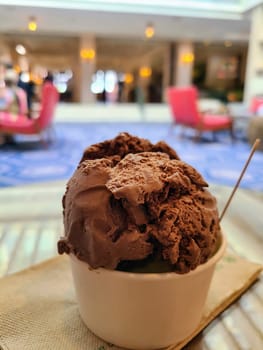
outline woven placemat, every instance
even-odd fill
[[[77,307],[69,264],[66,256],[61,256],[50,260],[11,276],[0,279],[0,348],[4,350],[95,350],[119,349],[104,342],[91,333],[82,322],[79,316]],[[198,329],[185,340],[179,344],[169,347],[169,350],[179,350],[185,345],[249,287],[258,277],[262,269],[262,266],[240,258],[227,252],[217,267],[212,283],[203,317]]]

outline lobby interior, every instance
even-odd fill
[[[215,195],[221,213],[249,155],[253,140],[247,137],[251,115],[249,108],[253,97],[263,97],[263,2],[255,0],[146,1],[67,0],[63,1],[0,1],[0,66],[28,73],[28,77],[34,81],[36,92],[41,91],[43,80],[48,71],[54,75],[54,83],[60,94],[53,121],[55,133],[50,144],[43,144],[38,136],[16,135],[15,145],[0,145],[0,279],[57,256],[57,239],[64,234],[61,201],[68,180],[76,167],[85,147],[115,136],[117,132],[126,131],[147,138],[154,143],[162,139],[176,149],[185,161],[197,168],[209,183],[209,190]],[[263,221],[262,217],[263,201],[263,150],[257,150],[221,224],[223,231],[227,233],[229,251],[253,262],[263,265]],[[263,338],[262,318],[263,312],[263,276],[237,301],[218,317],[184,349],[198,350],[239,349],[249,348],[255,350],[262,350]],[[173,120],[167,97],[167,88],[171,86],[182,87],[195,85],[199,91],[198,107],[204,112],[208,110],[216,114],[231,113],[237,138],[234,143],[224,131],[214,140],[208,132],[200,142],[195,142],[192,131],[188,129],[182,139],[179,132],[181,127],[171,127]],[[135,94],[138,82],[142,90],[142,99]],[[37,27],[33,30],[29,30],[28,24],[33,21]],[[33,104],[36,108],[39,102],[37,97]]]
[[[76,1],[74,6],[68,2],[52,1],[52,7],[43,1],[38,3],[38,7],[27,7],[25,2],[20,6],[1,5],[2,20],[0,26],[1,63],[11,64],[19,70],[29,71],[37,84],[48,69],[56,73],[58,86],[63,91],[66,77],[58,73],[69,73],[67,91],[62,92],[62,99],[81,103],[101,101],[102,88],[98,81],[102,73],[106,81],[108,76],[109,84],[115,79],[124,86],[121,102],[134,102],[131,91],[142,74],[142,84],[145,91],[145,102],[165,102],[165,89],[172,84],[178,86],[193,83],[210,97],[218,97],[224,100],[244,100],[248,102],[254,94],[261,94],[260,85],[260,47],[261,35],[255,36],[261,29],[261,13],[260,6],[248,5],[254,1],[241,2],[237,1],[204,1],[184,2],[174,1],[161,4],[157,2],[147,2],[140,4],[124,1],[119,4],[111,1],[107,6],[101,0],[95,5],[88,1]],[[32,19],[37,26],[33,32],[27,28]],[[92,87],[93,92],[88,88],[97,77],[97,82]],[[16,51],[19,44],[25,51]],[[116,96],[109,96],[109,101],[116,100]],[[112,77],[109,72],[114,72],[117,77]]]

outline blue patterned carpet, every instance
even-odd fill
[[[224,133],[219,134],[216,141],[212,141],[211,135],[207,134],[200,144],[193,142],[190,130],[186,138],[179,138],[176,129],[171,132],[169,123],[76,123],[57,123],[55,127],[56,133],[56,139],[54,143],[46,148],[38,142],[28,138],[17,138],[17,145],[0,147],[0,187],[11,186],[47,181],[68,179],[72,174],[82,154],[84,148],[94,143],[115,137],[118,132],[125,131],[146,138],[155,143],[160,140],[164,140],[174,148],[182,159],[198,169],[203,176],[209,183],[233,186],[236,182],[248,156],[251,148],[246,142],[240,140],[232,143],[228,135]],[[240,187],[263,191],[263,152],[257,151],[254,156],[240,185]]]

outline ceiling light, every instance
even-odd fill
[[[153,37],[155,33],[154,27],[153,24],[149,23],[149,25],[148,23],[145,29],[145,37],[149,39]]]
[[[90,49],[81,49],[80,53],[80,57],[85,60],[93,60],[95,57],[96,53],[94,49],[88,48]]]
[[[26,53],[26,49],[23,45],[19,44],[17,45],[16,45],[15,49],[18,54],[21,55],[25,55]]]
[[[130,73],[126,73],[124,77],[124,80],[126,84],[129,84],[133,82],[134,78],[132,74]]]
[[[28,30],[32,31],[36,31],[37,29],[37,23],[35,18],[34,17],[30,17],[29,19],[28,26]]]
[[[194,60],[194,54],[190,52],[188,53],[184,53],[181,57],[181,59],[182,63],[189,64],[193,62]]]
[[[144,66],[145,67],[141,67],[139,71],[139,73],[140,77],[145,78],[146,78],[150,77],[152,73],[152,69],[150,67]]]

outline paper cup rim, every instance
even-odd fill
[[[187,273],[182,274],[174,272],[149,273],[140,273],[121,271],[117,270],[113,270],[102,268],[93,268],[86,262],[79,259],[74,255],[70,253],[70,258],[78,264],[84,266],[91,272],[99,273],[105,275],[116,277],[118,276],[125,279],[148,280],[153,280],[159,279],[163,280],[172,279],[178,279],[187,278],[201,273],[208,268],[216,264],[220,259],[223,255],[226,249],[227,243],[225,235],[221,233],[221,243],[219,248],[213,256],[206,262],[198,266],[193,270]]]

